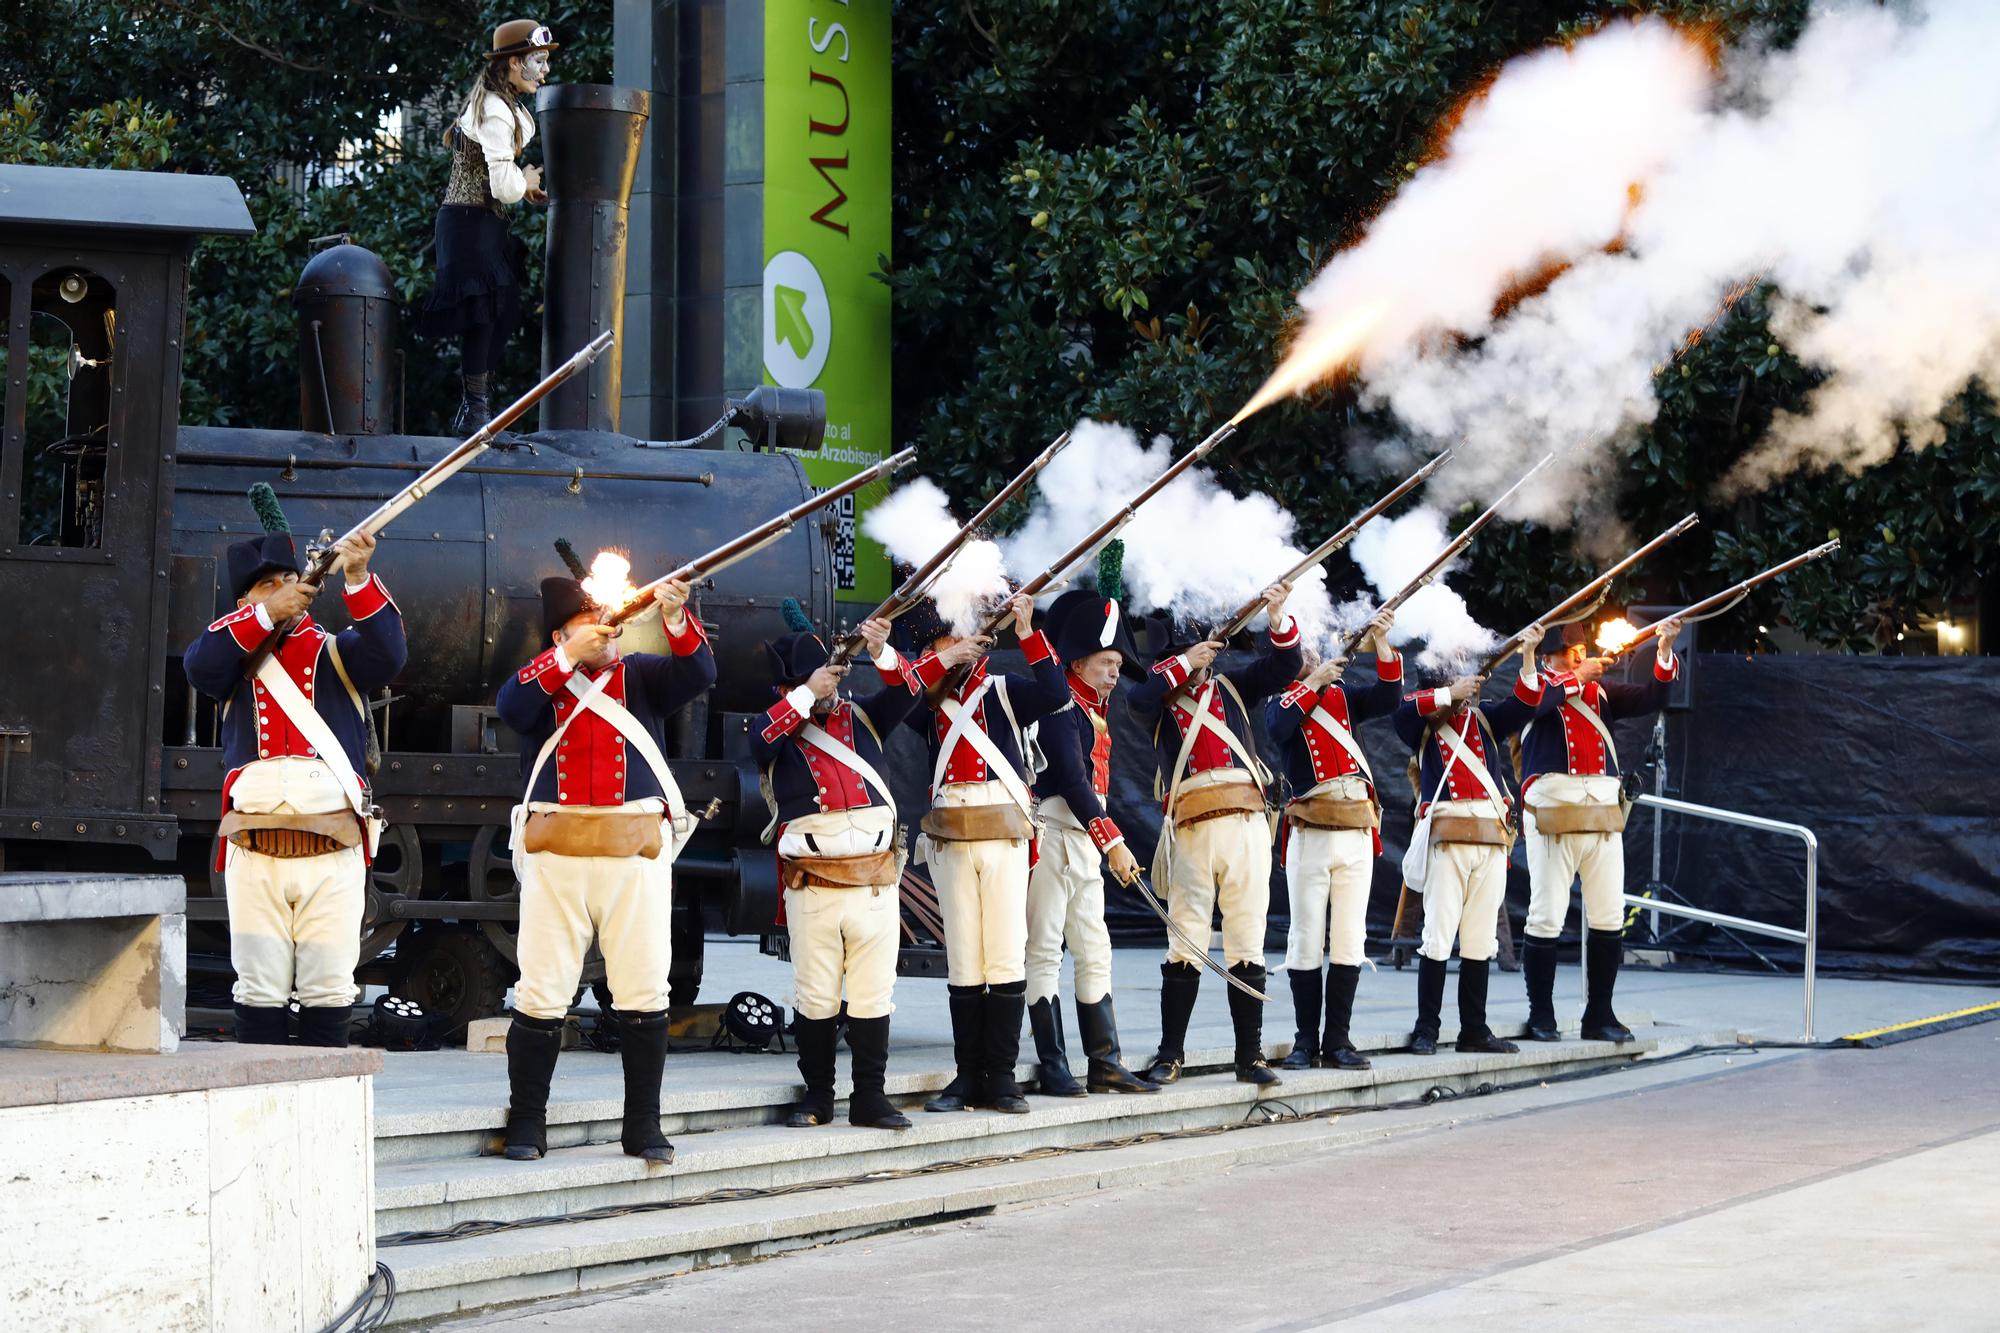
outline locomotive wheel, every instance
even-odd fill
[[[509,825],[481,827],[471,844],[467,868],[469,895],[473,901],[519,903],[520,887],[512,868]],[[518,919],[508,920],[484,920],[478,923],[480,934],[510,963],[518,963]],[[580,981],[586,983],[600,981],[606,976],[602,954],[594,941],[584,959]]]
[[[506,990],[511,983],[513,969],[481,934],[468,927],[448,924],[423,928],[406,934],[398,948],[398,994],[417,1001],[433,1021],[433,1030],[441,1042],[462,1042],[466,1027],[472,1020],[500,1014]]]
[[[420,839],[415,829],[402,825],[391,825],[386,830],[371,865],[365,903],[359,961],[365,963],[379,957],[402,932],[408,923],[391,916],[391,903],[397,899],[421,897],[425,859]]]

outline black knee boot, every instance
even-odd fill
[[[1025,1113],[1030,1109],[1014,1076],[1019,1057],[1026,984],[1025,980],[989,986],[984,1009],[984,1030],[985,1074],[983,1104],[1009,1114]]]
[[[447,432],[462,439],[468,437],[485,425],[492,417],[489,395],[490,373],[482,371],[478,373],[466,373],[461,375],[462,389],[461,401]]]
[[[290,1045],[289,1011],[284,1007],[253,1007],[238,1004],[234,1010],[234,1028],[236,1041],[243,1044]]]
[[[1580,1033],[1584,1039],[1624,1043],[1635,1040],[1632,1031],[1618,1020],[1612,1008],[1612,999],[1623,951],[1621,930],[1588,929],[1586,939],[1587,961],[1587,1000]]]
[[[836,1018],[810,1019],[801,1015],[795,1020],[794,1033],[798,1050],[798,1063],[804,1088],[803,1095],[790,1111],[787,1127],[802,1128],[831,1124],[834,1115],[835,1047],[838,1023]]]
[[[1086,1095],[1086,1088],[1075,1079],[1069,1067],[1058,996],[1038,1000],[1028,1007],[1028,1018],[1036,1048],[1038,1065],[1037,1091],[1043,1095],[1058,1097],[1081,1097]]]
[[[1355,1050],[1350,1034],[1352,1012],[1361,966],[1330,964],[1325,989],[1325,1029],[1320,1043],[1320,1067],[1359,1070],[1371,1069],[1371,1062]]]
[[[985,987],[949,985],[948,1002],[953,1034],[955,1076],[946,1087],[925,1103],[925,1110],[931,1112],[965,1111],[978,1096],[981,1084],[984,1029]]]
[[[1150,1093],[1159,1091],[1159,1085],[1134,1073],[1122,1065],[1111,994],[1107,993],[1102,999],[1091,1004],[1078,1003],[1076,1007],[1080,1034],[1088,1060],[1086,1080],[1088,1092]]]
[[[1467,960],[1461,956],[1458,986],[1459,1027],[1456,1051],[1468,1053],[1513,1053],[1519,1049],[1515,1043],[1501,1039],[1493,1034],[1487,1022],[1487,1002],[1491,960]]]
[[[345,1047],[350,1046],[351,1006],[313,1006],[301,1008],[299,1045],[319,1047]]]
[[[1309,969],[1287,969],[1295,1013],[1295,1036],[1292,1049],[1279,1065],[1282,1069],[1295,1070],[1311,1068],[1320,1054],[1320,1017],[1324,983],[1320,968],[1315,966]]]
[[[854,1126],[898,1130],[911,1128],[911,1122],[887,1097],[884,1090],[886,1072],[890,1019],[886,1015],[867,1019],[848,1018],[847,1039],[850,1052],[853,1090],[850,1097],[849,1122]]]
[[[1180,1078],[1185,1056],[1185,1038],[1199,989],[1200,973],[1194,964],[1169,961],[1162,964],[1161,1035],[1159,1048],[1145,1072],[1145,1079],[1159,1085],[1171,1084]]]
[[[1281,1080],[1264,1058],[1261,1035],[1264,1001],[1231,985],[1227,991],[1234,1036],[1234,1062],[1237,1081],[1262,1086],[1278,1084]],[[1260,963],[1244,962],[1232,966],[1229,971],[1240,980],[1261,991],[1268,980],[1267,969]]]
[[[1525,1038],[1537,1042],[1553,1042],[1562,1039],[1553,1004],[1553,990],[1557,966],[1557,941],[1529,935],[1525,939],[1522,951],[1522,967],[1529,1006]]]
[[[668,1044],[668,1015],[666,1010],[637,1012],[622,1011],[617,1015],[622,1031],[620,1050],[624,1076],[624,1102],[621,1145],[625,1154],[656,1163],[669,1164],[674,1160],[674,1149],[662,1132],[660,1103],[661,1085]]]
[[[1438,1037],[1441,1029],[1441,1011],[1447,968],[1446,962],[1419,955],[1418,978],[1418,1014],[1409,1042],[1412,1053],[1427,1055],[1436,1053]]]
[[[507,1035],[506,1046],[510,1094],[504,1153],[508,1159],[524,1161],[538,1160],[547,1153],[546,1118],[553,1072],[561,1048],[563,1020],[534,1018],[515,1012]]]

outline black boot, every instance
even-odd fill
[[[1409,1041],[1409,1048],[1414,1054],[1427,1055],[1435,1054],[1441,1026],[1441,1011],[1447,968],[1446,962],[1419,955],[1418,980],[1418,1016]]]
[[[1587,965],[1587,1000],[1581,1026],[1581,1035],[1584,1039],[1623,1043],[1634,1041],[1634,1035],[1630,1029],[1619,1022],[1612,1008],[1612,996],[1622,958],[1622,930],[1588,929],[1586,937]]]
[[[1320,1053],[1319,1025],[1324,981],[1320,968],[1315,966],[1309,969],[1287,969],[1295,1011],[1295,1036],[1292,1049],[1280,1063],[1280,1068],[1291,1070],[1311,1069]]]
[[[803,1094],[792,1109],[786,1122],[788,1127],[799,1128],[815,1127],[831,1123],[834,1112],[835,1047],[838,1024],[837,1018],[810,1019],[801,1015],[795,1021],[794,1034],[798,1050],[798,1065],[804,1086]]]
[[[1524,1038],[1536,1042],[1554,1042],[1562,1039],[1553,1004],[1553,990],[1557,966],[1557,940],[1526,936],[1522,951],[1522,966],[1529,1006],[1529,1012]]]
[[[1015,1077],[1015,1068],[1018,1063],[1026,984],[1024,980],[989,987],[983,1012],[985,1075],[982,1105],[1009,1114],[1027,1113],[1030,1109]]]
[[[952,1027],[956,1073],[948,1086],[925,1103],[926,1112],[951,1112],[967,1110],[980,1092],[986,996],[984,986],[952,986],[948,987],[948,1002]]]
[[[1493,1034],[1487,1022],[1487,1001],[1490,972],[1490,960],[1467,960],[1461,956],[1458,986],[1459,1029],[1455,1050],[1464,1053],[1515,1053],[1519,1048],[1515,1043],[1499,1038]]]
[[[618,1016],[622,1032],[620,1052],[624,1076],[624,1102],[621,1145],[625,1154],[663,1165],[674,1161],[674,1149],[662,1132],[660,1103],[661,1085],[668,1044],[668,1016],[666,1010],[637,1012],[621,1011]]]
[[[462,374],[462,391],[461,402],[447,432],[461,439],[467,438],[487,423],[493,416],[489,399],[490,373]]]
[[[1128,1070],[1121,1062],[1112,997],[1109,993],[1093,1004],[1078,1003],[1076,1007],[1079,1030],[1088,1060],[1086,1082],[1088,1092],[1150,1093],[1159,1091],[1159,1085]]]
[[[1058,999],[1047,998],[1036,1001],[1028,1007],[1028,1017],[1036,1048],[1038,1064],[1037,1089],[1040,1094],[1056,1097],[1084,1097],[1087,1089],[1075,1079],[1069,1067]]]
[[[236,1040],[241,1044],[290,1045],[289,1013],[286,1007],[252,1007],[238,1004],[234,1008],[235,1019],[234,1028]]]
[[[1185,1056],[1185,1037],[1199,989],[1200,973],[1194,964],[1168,961],[1162,964],[1161,1021],[1160,1047],[1150,1061],[1143,1077],[1157,1085],[1171,1084],[1180,1078]]]
[[[1234,1034],[1234,1062],[1237,1081],[1260,1086],[1274,1085],[1282,1081],[1264,1058],[1261,1040],[1263,1001],[1232,986],[1226,990]],[[1230,973],[1261,992],[1268,979],[1267,970],[1259,963],[1244,962],[1231,966]]]
[[[529,1161],[541,1159],[547,1151],[546,1119],[552,1076],[562,1044],[563,1020],[534,1018],[515,1012],[506,1039],[507,1062],[510,1087],[510,1102],[503,1155],[512,1160]]]
[[[863,1019],[850,1017],[847,1021],[847,1040],[849,1048],[853,1087],[849,1104],[849,1121],[853,1126],[897,1130],[911,1129],[911,1121],[887,1099],[884,1088],[887,1063],[890,1018],[885,1016]]]
[[[301,1007],[298,1045],[316,1047],[345,1047],[350,1046],[351,1006],[325,1007]]]
[[[1330,964],[1325,989],[1325,1025],[1319,1061],[1321,1067],[1354,1070],[1371,1069],[1371,1062],[1356,1051],[1350,1037],[1352,1010],[1361,970],[1360,965]]]

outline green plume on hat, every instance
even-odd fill
[[[565,538],[557,538],[554,543],[555,548],[574,578],[580,582],[588,576],[588,570],[580,559],[571,543]]]
[[[255,514],[265,533],[289,533],[291,529],[274,490],[268,483],[259,482],[251,485],[248,491],[248,497]]]
[[[814,626],[801,604],[796,598],[786,597],[781,604],[781,614],[788,629],[796,632],[809,633],[814,632]]]
[[[1125,600],[1125,590],[1123,578],[1123,567],[1125,544],[1122,539],[1113,539],[1099,552],[1096,588],[1100,596],[1123,604]]]

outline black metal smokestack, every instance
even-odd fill
[[[617,334],[621,346],[548,396],[541,405],[541,428],[616,431],[619,427],[629,201],[651,99],[645,90],[598,85],[558,84],[541,88],[537,100],[539,128],[544,144],[544,184],[549,195],[542,356],[544,376],[606,328]]]
[[[397,382],[398,294],[391,272],[376,254],[348,242],[345,234],[318,240],[339,242],[315,255],[304,268],[292,292],[300,341],[301,429],[330,434],[358,435],[388,433],[396,429],[394,391]]]

